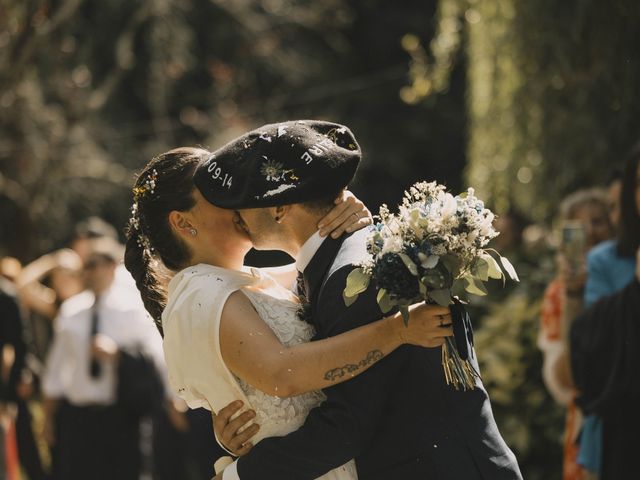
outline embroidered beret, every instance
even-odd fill
[[[361,158],[361,150],[352,132],[346,126],[324,121],[300,120],[266,125],[243,135],[217,150],[197,167],[194,177],[195,185],[207,200],[218,207],[234,209],[267,207],[305,202],[322,198],[347,186],[354,176]]]

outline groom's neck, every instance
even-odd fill
[[[294,258],[297,258],[301,247],[305,244],[308,239],[318,231],[317,224],[324,215],[302,209],[301,208],[297,215],[291,219],[290,227],[291,239],[289,251],[286,252]]]

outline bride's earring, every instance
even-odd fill
[[[280,216],[276,216],[275,219],[276,223],[280,223]]]
[[[190,227],[189,232],[192,237],[195,237],[197,234],[197,230],[195,228],[191,228]]]

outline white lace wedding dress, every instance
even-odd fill
[[[286,398],[270,396],[248,384],[238,377],[238,382],[256,413],[256,421],[261,427],[261,431],[266,437],[275,436],[282,436],[298,429],[304,422],[310,410],[324,401],[326,396],[320,391],[315,391],[292,397]],[[282,344],[289,346],[309,341],[313,336],[315,332],[312,325],[300,319],[297,314],[299,305],[289,300],[274,297],[268,294],[258,291],[244,289],[245,293],[262,319],[274,332]],[[357,478],[354,460],[321,476],[321,480],[353,480]]]
[[[219,349],[218,334],[220,315],[226,298],[234,291],[241,289],[251,302],[260,316],[283,344],[289,346],[309,341],[314,334],[313,326],[297,318],[298,304],[290,299],[291,294],[269,277],[256,270],[249,272],[234,272],[206,265],[198,265],[184,270],[174,277],[169,286],[169,302],[163,314],[164,346],[168,368],[170,385],[192,408],[203,407],[216,411],[239,397],[256,412],[255,422],[260,425],[260,431],[252,441],[256,442],[266,437],[283,436],[298,429],[304,422],[310,410],[324,401],[325,397],[321,391],[314,391],[302,395],[286,398],[268,395],[234,376],[225,366]],[[358,480],[354,460],[319,477],[323,480]]]

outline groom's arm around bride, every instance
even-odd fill
[[[407,361],[406,347],[401,347],[397,351],[380,361],[367,372],[342,384],[325,389],[327,400],[319,407],[311,411],[304,425],[298,430],[284,437],[264,439],[237,463],[238,472],[241,480],[262,479],[312,479],[357,457],[366,448],[375,432],[378,419],[385,414],[388,395],[397,379],[403,363]],[[342,294],[348,273],[353,267],[346,264],[329,277],[315,303],[314,322],[320,338],[336,335],[383,317],[376,302],[376,291],[372,288],[368,290],[348,309],[342,300]],[[335,375],[349,375],[336,364]],[[340,242],[326,240],[327,247],[340,246]],[[389,439],[391,443],[399,439]]]

